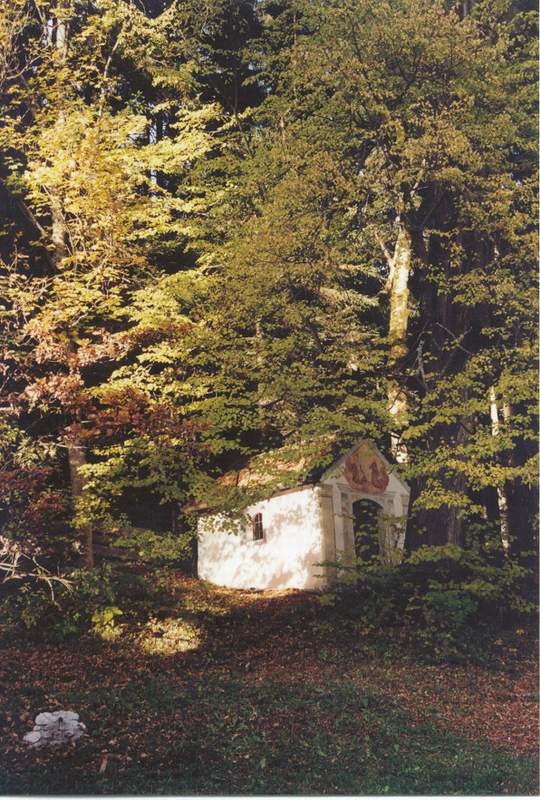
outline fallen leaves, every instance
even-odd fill
[[[413,731],[428,723],[474,741],[482,741],[517,754],[535,753],[538,743],[538,689],[536,663],[531,656],[515,655],[507,671],[495,671],[472,665],[436,666],[416,663],[409,658],[360,647],[365,639],[353,628],[339,631],[327,622],[315,596],[302,592],[251,593],[207,588],[195,580],[176,577],[174,606],[146,627],[129,630],[113,643],[87,638],[56,645],[7,640],[0,654],[0,688],[3,692],[4,755],[15,775],[25,775],[33,764],[20,742],[29,720],[41,711],[73,706],[82,712],[92,734],[77,754],[63,754],[66,770],[75,781],[90,773],[104,782],[135,768],[154,774],[178,747],[183,767],[202,771],[207,760],[218,756],[206,741],[188,743],[209,706],[208,685],[220,709],[223,734],[240,747],[247,732],[255,728],[271,742],[282,736],[301,744],[309,726],[314,703],[329,736],[337,725],[346,725],[349,737],[375,742],[380,733],[377,721],[394,707],[406,713]],[[339,693],[338,681],[359,699],[339,714],[328,702],[328,685]],[[229,697],[231,681],[250,699],[244,717],[235,718],[235,694]],[[249,751],[239,750],[234,759],[250,768]],[[281,687],[282,695],[271,694],[269,686]],[[273,763],[264,752],[258,758],[267,757],[266,770]],[[521,641],[529,635],[515,631]]]

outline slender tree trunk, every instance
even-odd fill
[[[52,258],[55,270],[59,271],[62,267],[62,263],[67,255],[67,228],[62,199],[56,192],[51,192],[50,204],[51,218],[51,239],[53,246],[53,253]],[[84,483],[80,468],[86,464],[85,449],[77,437],[71,437],[67,443],[67,451],[72,498],[75,503],[84,493]],[[50,26],[55,28],[54,46],[59,56],[60,63],[65,64],[67,56],[68,40],[68,23],[63,15],[67,7],[62,1],[58,6],[56,21]],[[83,529],[85,561],[87,568],[94,568],[94,556],[93,529],[89,526]],[[63,112],[59,112],[58,123],[63,122]]]
[[[86,464],[85,449],[76,438],[68,442],[67,447],[72,496],[75,501],[84,495],[84,484],[80,469]],[[93,531],[91,526],[86,526],[83,531],[85,548],[84,549],[86,566],[91,569],[94,567],[94,552]]]
[[[393,455],[397,462],[404,463],[407,459],[407,451],[400,435],[408,423],[409,413],[407,392],[401,368],[404,360],[408,354],[407,338],[409,313],[409,283],[412,255],[412,238],[404,223],[398,221],[398,234],[390,267],[389,287],[390,303],[389,336],[390,348],[389,360],[388,409],[393,421],[393,431],[391,435],[391,446]]]
[[[53,261],[55,269],[59,268],[63,260],[67,254],[66,240],[67,236],[66,226],[60,199],[53,194],[50,201],[51,221],[51,238],[53,246]]]
[[[508,532],[508,546],[510,556],[530,567],[538,574],[538,550],[537,527],[535,517],[538,512],[539,499],[537,486],[526,483],[519,477],[505,481],[504,493],[507,512]],[[509,467],[521,467],[536,454],[535,444],[519,436],[515,441],[513,449],[507,456],[506,461]],[[506,425],[512,425],[512,419],[516,414],[516,410],[509,402],[503,405],[503,413]]]
[[[496,489],[500,522],[501,542],[504,551],[507,552],[509,547],[508,528],[508,517],[507,500],[504,491],[504,487],[498,486]],[[492,435],[495,437],[499,436],[500,430],[500,420],[496,394],[495,389],[491,386],[489,393],[490,414]]]
[[[462,546],[464,542],[463,520],[459,514],[459,509],[454,506],[447,508],[447,543]],[[464,445],[469,437],[468,429],[469,419],[463,418],[459,425],[455,439],[458,447]],[[458,473],[453,476],[451,482],[453,491],[460,494],[466,494],[467,482],[464,474]],[[464,403],[468,400],[466,389],[462,394]]]
[[[51,238],[54,246],[53,261],[57,270],[61,268],[62,261],[67,253],[66,241],[67,237],[66,225],[61,202],[57,196],[53,196],[51,200],[51,215],[52,221]],[[84,483],[80,469],[86,462],[84,447],[77,438],[71,437],[67,444],[67,450],[72,499],[74,503],[84,494]],[[87,568],[94,568],[93,529],[89,526],[83,530],[85,561]]]
[[[472,12],[473,4],[473,0],[461,0],[460,6],[461,16],[462,19],[466,19]]]

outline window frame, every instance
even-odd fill
[[[261,542],[265,540],[265,532],[263,522],[263,516],[262,512],[258,512],[253,516],[252,523],[252,540],[255,542]]]

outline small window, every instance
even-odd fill
[[[264,534],[262,513],[256,513],[253,519],[253,540],[257,541],[264,539]]]

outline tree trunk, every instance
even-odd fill
[[[461,15],[461,19],[466,19],[472,12],[473,4],[473,0],[461,0],[460,7]]]
[[[52,260],[56,271],[61,270],[63,261],[67,255],[67,228],[62,199],[58,194],[52,191],[50,201],[51,223],[51,239],[53,246]],[[77,438],[71,437],[67,443],[67,449],[71,491],[74,504],[84,493],[84,483],[80,469],[86,462],[85,449]],[[63,15],[67,8],[65,3],[60,2],[57,9],[57,16],[52,25],[55,29],[54,46],[59,56],[60,63],[65,64],[67,56],[68,40],[68,23]],[[85,563],[88,568],[94,568],[93,530],[89,525],[83,529]],[[58,119],[59,123],[63,121],[63,114],[61,110]]]
[[[442,504],[436,508],[418,508],[411,513],[407,525],[405,546],[406,552],[412,552],[423,545],[434,546],[453,544],[463,547],[464,541],[464,527],[459,508],[453,505]],[[464,445],[468,437],[467,427],[458,422],[452,425],[442,426],[431,434],[432,449],[455,440],[458,446]],[[437,476],[445,491],[454,494],[465,494],[467,490],[467,482],[464,473],[457,471],[452,474],[443,474]],[[428,486],[428,479],[424,476],[413,481],[410,506],[413,507],[417,499]]]
[[[58,197],[52,196],[51,207],[52,228],[51,237],[54,245],[53,260],[56,268],[60,270],[62,261],[67,253],[66,243],[67,235],[66,226],[61,203]],[[78,439],[71,437],[67,444],[67,448],[71,490],[72,497],[74,502],[84,494],[84,483],[79,469],[86,463],[85,450]],[[93,529],[89,526],[83,529],[85,563],[88,568],[94,568]],[[72,344],[71,349],[74,349]]]
[[[67,254],[67,249],[66,245],[67,233],[61,202],[57,196],[53,194],[50,201],[51,221],[51,238],[53,246],[53,262],[55,269],[59,268],[63,260]]]
[[[508,551],[509,544],[508,535],[508,516],[507,501],[503,487],[499,486],[496,489],[500,523],[501,543],[505,552]],[[499,413],[495,389],[491,386],[489,393],[490,414],[492,435],[495,437],[499,436],[500,430],[500,424]]]
[[[473,339],[469,309],[454,303],[452,298],[434,282],[429,282],[423,278],[417,289],[426,316],[431,324],[425,328],[426,354],[425,362],[430,368],[423,373],[424,391],[435,391],[439,380],[461,372],[468,357],[468,347],[464,347],[460,338],[469,329]],[[433,474],[420,475],[412,481],[411,512],[407,525],[405,546],[408,553],[423,545],[435,546],[449,544],[463,545],[464,541],[463,521],[458,506],[443,503],[437,508],[414,508],[417,499],[425,492],[429,493],[430,478],[435,478],[442,490],[450,495],[461,494],[467,492],[467,482],[463,473],[458,470],[445,471],[443,463]],[[422,443],[418,445],[424,452],[437,452],[439,448],[449,449],[454,445],[461,447],[467,440],[470,421],[465,416],[448,422],[442,422],[429,428],[429,432]],[[427,263],[435,263],[443,267],[447,275],[452,271],[444,236],[431,235],[429,249],[425,256]],[[420,401],[418,422],[422,423],[422,405]],[[464,406],[469,398],[464,389],[462,399]],[[431,412],[428,408],[428,417],[424,420],[429,423]]]
[[[390,267],[389,289],[390,297],[389,339],[390,347],[389,360],[388,409],[393,421],[391,437],[391,447],[394,458],[399,464],[407,461],[407,450],[401,439],[401,435],[408,422],[409,414],[407,390],[403,376],[402,364],[408,353],[407,339],[409,312],[409,280],[412,256],[412,238],[404,223],[398,221],[398,234]]]
[[[508,528],[508,546],[510,555],[521,563],[532,568],[538,574],[538,546],[536,518],[538,511],[538,487],[524,482],[520,476],[505,482],[504,490]],[[507,454],[506,462],[509,467],[523,467],[536,453],[535,443],[527,440],[522,437],[517,437],[512,452]],[[510,403],[503,405],[503,412],[506,424],[511,426],[516,410]]]
[[[74,502],[84,495],[84,482],[81,473],[81,468],[86,464],[85,449],[77,440],[71,440],[67,445],[68,460],[72,495]],[[84,542],[85,563],[89,570],[93,568],[95,563],[94,554],[93,531],[91,526],[86,526],[83,530]]]
[[[520,477],[511,481],[507,481],[505,485],[505,492],[507,503],[507,512],[509,531],[509,555],[524,564],[537,569],[537,549],[535,517],[538,505],[538,488],[527,485]]]

